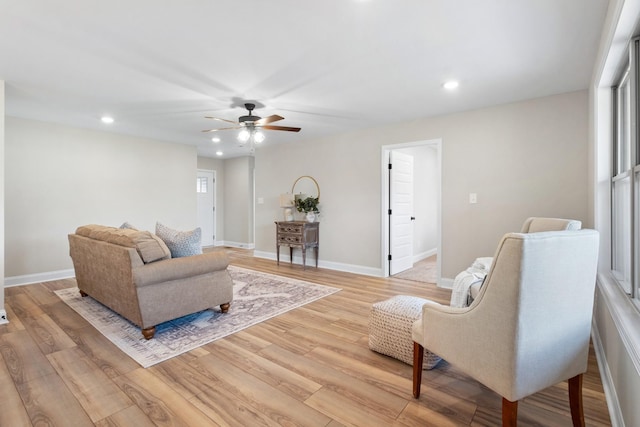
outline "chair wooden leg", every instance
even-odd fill
[[[570,408],[573,424],[574,427],[584,427],[585,423],[583,410],[582,393],[582,385],[583,375],[581,374],[569,379],[568,381]]]
[[[415,342],[414,341],[413,364],[413,395],[415,399],[419,398],[422,378],[422,369],[424,353],[424,349],[423,346]]]
[[[517,413],[518,401],[512,402],[506,399],[507,398],[502,398],[502,427],[517,427]]]

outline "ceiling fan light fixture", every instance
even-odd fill
[[[239,132],[238,137],[237,137],[239,141],[243,142],[243,143],[248,141],[251,135],[249,131],[245,129],[244,129]]]
[[[209,116],[205,116],[205,118],[229,123],[235,126],[230,126],[213,129],[204,130],[201,132],[213,132],[231,130],[239,130],[237,136],[238,146],[243,147],[248,144],[252,153],[254,149],[254,146],[263,142],[267,138],[262,130],[278,131],[299,132],[302,128],[285,126],[273,125],[272,123],[285,119],[284,117],[274,114],[263,118],[252,113],[256,105],[248,102],[244,104],[248,114],[239,117],[237,121]],[[221,142],[221,138],[217,137],[212,137],[212,141],[215,143]]]
[[[255,132],[253,136],[253,139],[255,143],[262,143],[265,139],[265,135],[259,130]]]

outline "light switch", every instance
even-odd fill
[[[476,204],[477,202],[477,194],[475,193],[470,193],[469,196],[469,203],[472,204]]]
[[[257,201],[259,205],[260,204],[263,204],[264,202],[264,198],[260,197],[259,197]]]

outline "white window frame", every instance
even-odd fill
[[[630,296],[636,307],[640,309],[640,237],[638,233],[640,229],[640,221],[638,217],[640,212],[640,168],[638,154],[640,141],[638,119],[640,97],[638,91],[640,87],[640,38],[635,38],[630,41],[628,60],[624,63],[616,85],[612,89],[612,117],[613,121],[611,195],[610,205],[611,211],[611,269],[613,276],[625,293]],[[621,96],[620,88],[628,88],[625,98]],[[628,148],[620,140],[624,137],[628,137]],[[620,104],[625,100],[627,101],[625,105]]]

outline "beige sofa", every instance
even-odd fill
[[[218,306],[223,313],[227,312],[233,297],[233,282],[227,270],[228,259],[225,253],[220,251],[178,258],[170,258],[170,252],[164,243],[150,232],[93,225],[78,227],[75,234],[69,234],[70,255],[73,261],[77,284],[81,294],[90,296],[140,327],[145,338],[150,339],[154,336],[156,325],[182,316]]]

